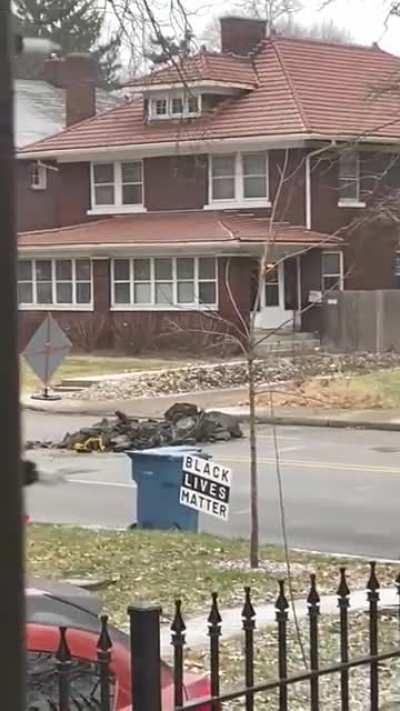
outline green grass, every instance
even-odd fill
[[[277,593],[277,580],[286,576],[282,549],[275,547],[262,547],[261,560],[267,569],[252,572],[247,567],[248,543],[242,540],[230,540],[213,536],[137,530],[132,532],[94,531],[68,526],[35,524],[27,527],[27,566],[30,574],[60,579],[75,577],[101,578],[114,579],[114,583],[99,592],[110,615],[117,624],[126,623],[126,607],[135,600],[142,599],[162,605],[164,614],[169,620],[172,613],[174,600],[181,596],[184,615],[206,612],[209,606],[211,591],[219,591],[221,607],[242,605],[244,585],[251,585],[255,603],[275,601]],[[334,593],[337,587],[339,561],[332,558],[293,552],[291,556],[293,567],[293,583],[295,595],[302,597],[308,592],[310,572],[316,572],[320,593]],[[348,565],[350,588],[364,587],[368,576],[368,567],[364,562],[349,560]],[[383,585],[392,584],[399,568],[388,564],[379,567],[379,576]]]
[[[276,626],[255,630],[254,671],[256,685],[278,677],[278,647]],[[226,640],[222,638],[220,650],[221,692],[227,692],[244,687],[244,660],[243,637]],[[340,658],[340,628],[338,616],[321,614],[319,621],[319,657],[320,667],[336,664]],[[398,705],[385,705],[391,703],[400,703],[399,684],[399,663],[397,658],[380,663],[380,709],[390,711],[400,709]],[[362,612],[352,613],[350,608],[349,623],[349,652],[350,658],[367,656],[369,652],[368,616]],[[369,670],[367,666],[350,671],[351,709],[369,709]],[[337,711],[340,707],[340,674],[332,674],[320,678],[320,704],[324,711]],[[305,668],[298,637],[293,623],[290,619],[287,626],[288,674],[292,676]],[[380,616],[379,625],[380,652],[388,652],[398,648],[398,622],[395,616]],[[288,687],[289,707],[292,711],[303,711],[310,708],[309,692],[309,682],[301,682]],[[209,673],[209,650],[189,650],[186,655],[186,668],[200,672]],[[279,707],[278,690],[267,693],[257,693],[254,698],[254,711],[276,711]],[[308,657],[309,621],[303,618],[299,623],[299,633],[306,654]],[[230,710],[245,708],[242,699],[228,703]]]
[[[143,370],[152,370],[167,367],[178,367],[189,362],[183,358],[149,356],[135,357],[93,356],[82,355],[80,356],[70,356],[66,358],[64,362],[54,376],[53,381],[55,383],[65,378],[75,378],[108,374],[120,373]],[[21,388],[23,392],[31,392],[42,387],[40,382],[23,358],[21,358]]]

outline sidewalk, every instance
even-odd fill
[[[185,619],[186,629],[186,647],[192,649],[199,648],[207,649],[210,643],[208,634],[207,615]],[[242,635],[242,607],[220,610],[222,621],[222,634],[224,640]],[[276,624],[276,613],[274,604],[256,605],[256,623],[257,629]],[[350,611],[360,611],[369,609],[365,590],[358,590],[350,595]],[[337,615],[338,609],[338,597],[334,595],[322,596],[320,606],[321,614]],[[395,588],[385,588],[380,591],[380,603],[382,608],[389,606],[398,606],[397,592]],[[168,658],[172,651],[170,628],[166,626],[161,629],[161,646],[163,658]],[[309,612],[306,600],[295,600],[295,606],[298,619],[305,618]],[[292,619],[292,611],[290,610],[288,619]]]
[[[58,414],[83,415],[93,415],[93,417],[112,416],[116,410],[120,410],[130,416],[140,418],[161,417],[166,410],[176,402],[189,402],[205,409],[217,409],[237,417],[243,422],[249,421],[249,409],[245,406],[237,406],[238,401],[247,400],[247,387],[239,387],[230,389],[201,391],[140,398],[133,400],[68,400],[48,401],[32,400],[28,395],[21,398],[22,409]],[[346,428],[358,428],[378,430],[400,431],[400,409],[382,410],[349,410],[305,408],[276,408],[272,418],[268,408],[257,408],[257,422],[261,424],[293,425],[304,426]]]

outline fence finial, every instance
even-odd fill
[[[244,588],[245,594],[245,601],[242,610],[242,617],[244,621],[252,621],[256,615],[254,608],[251,601],[251,589],[248,585]]]
[[[347,583],[346,574],[346,567],[340,567],[340,582],[337,591],[337,595],[341,600],[342,602],[345,601],[349,604],[348,598],[350,595],[350,590]]]
[[[177,635],[181,635],[185,631],[186,627],[181,612],[181,600],[177,599],[175,602],[175,613],[173,621],[171,625],[171,630],[174,634],[174,639]]]
[[[286,613],[289,608],[289,603],[285,595],[285,580],[279,580],[279,593],[277,598],[275,604],[276,611],[282,613]]]
[[[218,626],[222,623],[222,619],[219,612],[218,605],[218,593],[213,591],[212,596],[212,603],[210,613],[208,618],[208,622],[210,626]]]
[[[367,590],[371,593],[375,593],[379,590],[380,586],[379,582],[376,575],[376,562],[371,560],[370,565],[370,574],[369,579],[367,585]]]
[[[101,629],[99,637],[97,644],[98,649],[105,652],[109,651],[112,647],[112,642],[108,630],[108,615],[102,615],[100,619],[101,623]]]
[[[312,608],[319,609],[320,597],[316,588],[316,575],[311,573],[310,578],[310,591],[307,600],[308,605],[310,609]]]
[[[60,636],[58,648],[56,654],[56,658],[58,661],[63,663],[71,660],[71,656],[68,644],[66,637],[67,627],[59,627]]]

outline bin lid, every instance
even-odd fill
[[[207,459],[207,454],[203,452],[201,448],[191,446],[180,445],[176,446],[167,446],[151,448],[140,450],[127,450],[125,453],[129,456],[137,456],[139,455],[148,456],[180,458],[188,454],[194,454],[198,456],[202,455]]]

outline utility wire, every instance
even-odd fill
[[[270,389],[269,395],[270,403],[270,412],[272,423],[272,437],[274,453],[276,475],[278,486],[281,531],[287,572],[289,597],[297,639],[305,669],[308,669],[308,662],[295,605],[291,565],[288,541],[283,485],[281,471],[280,453],[277,432],[277,428],[273,421],[274,414],[273,393]]]

